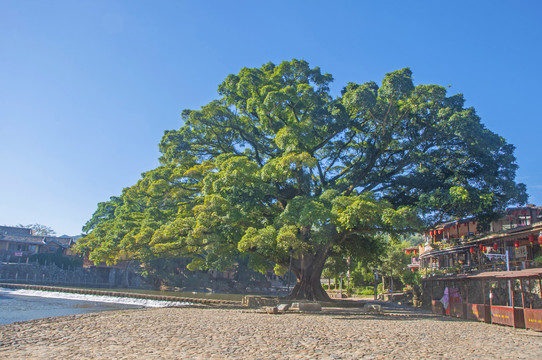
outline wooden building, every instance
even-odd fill
[[[40,253],[54,253],[61,251],[65,254],[69,254],[71,245],[74,243],[74,239],[70,237],[40,236],[33,235],[31,229],[5,226],[0,226],[0,259],[26,258],[32,255]]]
[[[504,217],[491,223],[491,231],[487,233],[479,233],[476,220],[469,219],[442,224],[429,231],[426,235],[426,242],[420,250],[420,269],[427,275],[443,273],[462,273],[489,270],[525,269],[531,267],[542,266],[542,208],[530,205],[526,207],[508,209]]]
[[[435,313],[479,321],[542,331],[542,207],[528,206],[508,209],[502,218],[491,223],[490,232],[480,234],[476,221],[469,219],[438,225],[426,235],[426,243],[420,248],[420,267],[423,277],[422,284],[424,304],[430,303]]]
[[[424,293],[430,296],[432,309],[435,314],[446,315],[471,320],[520,328],[542,331],[542,268],[533,268],[516,271],[502,271],[484,272],[476,274],[461,274],[449,276],[438,276],[429,278],[423,283]]]

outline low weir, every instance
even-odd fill
[[[38,291],[59,292],[76,294],[102,296],[107,296],[121,298],[143,299],[161,301],[176,303],[203,304],[228,305],[240,305],[241,303],[237,301],[193,298],[186,297],[168,296],[149,294],[143,294],[127,292],[108,291],[92,289],[71,288],[24,284],[4,283],[0,283],[0,288],[32,290]]]

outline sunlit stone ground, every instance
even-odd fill
[[[421,311],[414,311],[403,308],[385,309],[385,314],[375,315],[364,314],[351,310],[339,310],[316,314],[291,313],[271,315],[255,310],[204,308],[162,308],[158,309],[128,310],[45,319],[0,326],[0,359],[251,359],[542,359],[542,333],[437,316]]]

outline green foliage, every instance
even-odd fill
[[[115,210],[122,202],[121,198],[117,197],[111,197],[108,202],[102,202],[98,203],[98,209],[94,213],[91,219],[83,226],[82,231],[86,233],[94,229],[95,226],[103,222],[114,219],[115,215],[114,216]]]
[[[372,270],[362,265],[360,262],[357,267],[351,273],[351,283],[356,287],[360,287],[369,286],[374,284],[374,274]]]
[[[399,241],[391,239],[387,244],[387,248],[386,252],[382,258],[382,270],[387,274],[392,274],[399,275],[411,271],[408,269],[408,265],[411,261],[411,256],[404,253],[403,249],[407,248],[411,245],[405,241]]]
[[[89,234],[79,241],[79,250],[89,252],[91,261],[112,263],[123,258],[149,259],[155,256],[180,256],[193,258],[189,268],[210,268],[223,269],[234,262],[239,251],[250,255],[250,265],[262,271],[274,266],[279,272],[288,267],[291,253],[293,271],[300,277],[310,269],[318,277],[328,256],[351,256],[367,263],[376,261],[385,246],[381,235],[413,232],[433,222],[473,214],[486,219],[509,204],[526,201],[525,186],[514,182],[516,166],[512,147],[501,137],[486,129],[472,108],[465,108],[462,95],[447,96],[446,88],[435,85],[413,85],[411,70],[403,69],[385,75],[380,88],[374,81],[363,84],[349,83],[337,98],[328,92],[332,76],[310,66],[306,61],[293,60],[276,65],[268,63],[259,68],[244,68],[236,75],[229,75],[218,89],[220,97],[198,110],[184,110],[182,116],[183,124],[179,130],[166,131],[160,144],[161,166],[144,174],[140,181],[109,201],[101,204],[84,229]],[[388,266],[396,266],[391,257]]]
[[[326,278],[337,278],[347,273],[348,267],[347,260],[343,256],[343,254],[339,251],[332,251],[330,255],[326,258],[325,266],[321,275]],[[339,248],[335,250],[340,250]]]
[[[420,285],[421,275],[419,271],[405,271],[401,274],[400,278],[402,283],[409,286]]]
[[[357,293],[360,295],[374,295],[374,288],[372,287],[366,287]]]

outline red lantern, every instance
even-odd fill
[[[534,238],[534,234],[529,234],[528,239],[529,237],[529,243],[532,245],[534,245],[535,242]]]
[[[483,246],[483,252],[486,252],[487,250],[486,246]]]
[[[471,247],[470,249],[470,253],[473,254],[474,254],[475,250],[474,252],[474,247]]]
[[[538,238],[538,242],[541,246],[542,244],[542,231],[541,231]]]
[[[515,248],[519,248],[519,242],[517,239],[514,243]]]
[[[442,230],[438,230],[438,234],[441,234],[442,232]]]
[[[493,248],[496,252],[498,249],[498,243],[495,242],[493,245]]]
[[[430,231],[430,235],[432,236],[433,235],[433,231]]]

